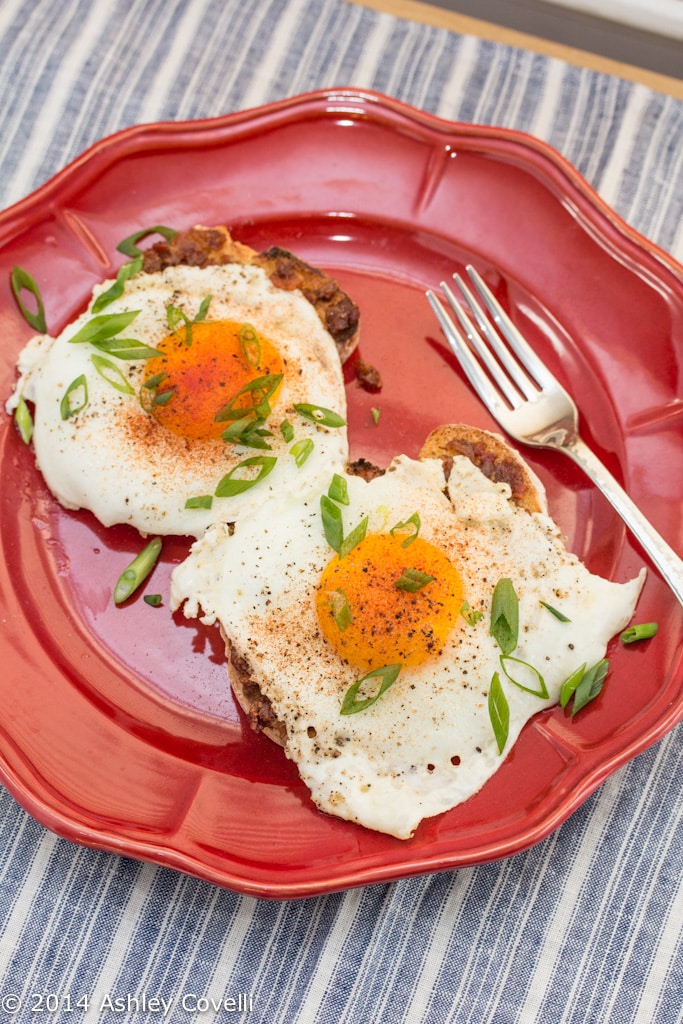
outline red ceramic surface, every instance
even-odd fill
[[[31,333],[12,300],[8,278],[14,263],[26,268],[40,284],[52,333],[84,307],[92,287],[123,260],[114,247],[122,238],[145,226],[227,223],[238,238],[258,248],[278,243],[333,272],[363,310],[360,356],[381,370],[382,394],[370,395],[348,379],[352,452],[384,463],[397,452],[415,455],[429,429],[457,419],[493,428],[489,415],[471,395],[434,321],[423,292],[472,260],[549,364],[577,397],[586,438],[673,547],[682,548],[683,449],[680,381],[683,364],[683,271],[672,259],[625,225],[557,153],[533,138],[505,130],[447,123],[376,94],[343,90],[308,95],[210,121],[135,127],[101,141],[39,190],[0,216],[1,367],[3,400],[11,391],[16,355]],[[137,600],[115,609],[111,586],[141,543],[128,528],[101,529],[89,514],[63,512],[48,495],[8,416],[1,422],[0,778],[29,812],[52,830],[75,841],[177,868],[248,894],[290,898],[483,862],[521,851],[551,833],[613,770],[663,735],[683,716],[682,611],[652,569],[637,617],[660,622],[656,640],[627,649],[612,643],[610,676],[601,696],[572,722],[557,708],[530,722],[504,766],[474,799],[420,827],[412,841],[401,842],[325,816],[314,809],[294,768],[275,745],[248,730],[228,691],[218,633]],[[622,580],[636,573],[645,559],[610,508],[568,459],[529,449],[524,453],[547,486],[552,511],[574,549],[594,571]],[[168,541],[152,587],[166,595],[170,571],[189,548],[186,539]],[[370,408],[382,409],[376,426]]]

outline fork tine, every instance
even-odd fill
[[[540,387],[557,387],[557,381],[537,355],[514,324],[476,270],[472,265],[467,265],[466,270],[478,293],[499,329],[510,345],[513,351],[522,362],[529,373],[533,376]]]
[[[483,343],[474,325],[446,282],[441,282],[441,288],[465,336],[481,362],[506,398],[510,405],[514,408],[520,405],[520,395],[511,384],[510,380],[504,373],[488,347]],[[471,309],[479,323],[482,316],[475,303]],[[458,276],[453,275],[460,289],[467,288]],[[468,292],[462,291],[468,301],[473,298]]]
[[[426,295],[444,333],[459,361],[470,383],[484,404],[496,415],[496,410],[503,408],[503,404],[498,393],[463,340],[441,302],[432,290],[427,290]]]
[[[486,316],[480,304],[459,274],[455,273],[453,277],[458,287],[475,317],[481,331],[484,335],[500,363],[505,369],[518,388],[521,395],[530,401],[538,397],[538,388],[525,371],[517,359],[511,353],[509,349],[503,342],[500,335]],[[500,386],[500,380],[494,369],[490,368]]]

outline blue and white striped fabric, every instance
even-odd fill
[[[528,852],[494,864],[295,902],[255,900],[149,864],[77,847],[40,827],[2,790],[0,796],[0,1023],[40,1020],[193,1024],[232,1021],[338,1024],[380,1020],[385,1024],[577,1024],[672,1024],[683,1021],[683,761],[680,728],[613,775],[558,831]],[[0,206],[27,195],[94,141],[133,123],[214,116],[321,87],[344,86],[375,89],[450,119],[502,125],[533,133],[555,146],[629,223],[683,261],[683,103],[636,85],[525,52],[401,20],[342,0],[2,0],[0,7]]]

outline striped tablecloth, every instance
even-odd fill
[[[528,851],[501,862],[292,902],[246,897],[167,869],[71,844],[36,824],[3,789],[0,797],[0,1021],[197,1022],[240,1020],[294,1024],[357,1022],[544,1024],[575,1022],[667,1024],[683,1020],[683,856],[681,727],[618,771],[556,832]],[[523,51],[403,20],[337,0],[4,0],[0,6],[0,205],[5,207],[27,195],[95,141],[125,126],[143,122],[211,117],[322,87],[347,86],[377,90],[448,119],[505,126],[530,132],[556,147],[631,225],[683,261],[683,103],[637,85]]]

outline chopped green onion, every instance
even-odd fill
[[[174,334],[189,348],[192,344],[192,322],[180,308],[170,305],[166,308],[167,318],[167,323],[170,330]],[[185,335],[181,338],[178,329],[182,322],[185,328]]]
[[[521,690],[530,693],[543,699],[547,699],[549,694],[543,677],[535,667],[523,660],[506,655],[501,655],[500,660],[501,666],[508,679]],[[510,661],[521,666],[532,674],[538,683],[538,688],[536,689],[521,682],[510,673],[507,666]]]
[[[246,413],[261,414],[269,399],[279,386],[283,378],[284,374],[269,374],[254,379],[239,390],[228,403],[221,408],[215,418],[216,422],[239,419],[243,418]],[[252,397],[253,406],[240,405],[236,404],[240,398],[248,395]]]
[[[434,577],[413,568],[407,568],[395,582],[395,587],[410,593],[417,593],[430,583],[434,581]]]
[[[162,542],[160,538],[155,538],[146,545],[143,549],[121,574],[115,586],[113,595],[114,603],[120,604],[127,600],[139,587],[149,575],[156,564],[162,548]]]
[[[293,445],[290,450],[290,454],[294,457],[297,467],[301,467],[310,456],[314,449],[314,443],[312,439],[307,438],[300,440]]]
[[[158,349],[146,345],[136,339],[122,338],[116,337],[91,343],[102,352],[122,360],[144,360],[152,358],[160,354]]]
[[[261,357],[261,345],[259,336],[255,328],[248,324],[243,324],[240,329],[239,336],[239,340],[240,348],[246,364],[248,368],[255,369],[259,368]]]
[[[339,504],[345,505],[349,505],[350,501],[348,490],[348,484],[347,480],[344,476],[335,473],[328,489],[328,495],[331,499]]]
[[[248,415],[238,420],[233,420],[221,434],[222,439],[227,442],[264,450],[271,450],[271,446],[263,439],[268,436],[272,436],[271,432],[261,429],[265,421],[252,415]]]
[[[212,295],[206,295],[200,304],[199,308],[193,319],[193,323],[199,323],[205,320],[212,300]]]
[[[139,394],[140,402],[143,408],[146,412],[151,413],[154,407],[167,404],[175,392],[175,387],[171,387],[169,390],[159,393],[158,388],[168,378],[168,374],[163,371],[152,376],[142,383]]]
[[[574,691],[574,699],[571,713],[573,717],[587,704],[598,696],[602,689],[609,667],[609,661],[605,658],[588,669],[584,674],[579,684]]]
[[[379,421],[381,413],[381,409],[372,407],[371,413],[374,425],[377,425]]]
[[[102,314],[91,319],[67,341],[72,344],[89,343],[96,345],[100,342],[114,337],[127,327],[139,314],[140,309],[129,312],[114,314]]]
[[[31,327],[38,332],[43,334],[47,333],[47,329],[43,303],[39,288],[32,276],[20,266],[14,266],[11,273],[11,287],[17,303],[22,314]],[[35,297],[37,305],[37,312],[32,312],[25,306],[20,297],[22,289],[28,291]]]
[[[570,622],[571,620],[565,615],[563,613],[541,599],[540,604],[550,612],[557,619],[562,622]]]
[[[402,667],[399,663],[376,669],[368,673],[350,687],[344,697],[340,711],[341,715],[350,715],[364,710],[376,702],[393,684],[398,676]],[[374,694],[366,698],[357,699],[357,694],[364,683],[375,678],[381,679],[381,684]]]
[[[369,520],[368,516],[365,516],[358,524],[343,540],[339,552],[339,558],[341,559],[351,552],[364,538],[366,534]]]
[[[213,495],[202,495],[200,496],[192,497],[187,499],[184,506],[185,509],[211,509],[213,501]]]
[[[240,462],[230,472],[224,476],[218,485],[215,492],[215,497],[231,497],[250,489],[267,476],[273,469],[277,460],[271,456],[254,456]],[[258,473],[252,477],[243,477],[234,475],[246,471],[250,471],[258,466]]]
[[[294,403],[294,409],[305,418],[319,425],[335,428],[346,425],[346,420],[336,412],[323,407],[307,403]]]
[[[582,679],[586,668],[586,661],[581,666],[568,676],[561,685],[560,694],[560,704],[562,708],[565,708]]]
[[[163,381],[168,378],[168,374],[164,371],[162,371],[145,380],[142,385],[143,388],[149,390],[156,390]]]
[[[364,517],[348,535],[344,537],[342,514],[339,506],[332,501],[328,495],[321,495],[320,502],[324,533],[328,543],[338,554],[340,559],[351,552],[364,538],[366,534],[369,520],[368,516]]]
[[[468,602],[464,601],[461,607],[460,612],[462,616],[468,624],[468,625],[473,626],[483,618],[483,611],[472,609]]]
[[[280,425],[280,430],[283,438],[286,443],[290,443],[294,437],[294,428],[289,420],[285,419]]]
[[[511,580],[503,577],[496,585],[493,595],[492,603],[490,633],[494,638],[505,655],[511,654],[517,645],[518,635],[519,602]]]
[[[17,428],[21,437],[25,444],[29,444],[31,440],[33,432],[33,418],[26,402],[20,394],[14,417]]]
[[[175,386],[166,391],[159,393],[160,392],[155,393],[152,399],[152,406],[164,406],[168,404],[170,399],[175,395]]]
[[[149,605],[155,607],[159,607],[162,603],[162,594],[145,594],[143,600]]]
[[[142,254],[142,251],[138,248],[137,243],[144,238],[152,234],[160,234],[169,242],[179,233],[174,229],[159,225],[154,226],[140,230],[128,236],[117,245],[117,250],[126,255],[132,257],[136,257]]]
[[[405,521],[397,523],[390,531],[390,534],[393,538],[397,534],[408,533],[402,543],[402,547],[406,548],[417,538],[421,525],[420,515],[416,512]]]
[[[113,301],[118,298],[124,293],[125,285],[130,278],[136,275],[141,271],[143,263],[143,258],[142,254],[134,259],[122,265],[118,270],[115,281],[106,292],[101,293],[93,303],[91,308],[91,312],[98,313]]]
[[[343,527],[342,514],[340,508],[326,495],[321,495],[320,502],[324,534],[328,543],[333,550],[338,553],[340,552],[343,540]]]
[[[624,644],[629,644],[640,640],[652,638],[658,632],[658,624],[655,622],[647,622],[649,623],[633,624],[621,633],[620,638]]]
[[[344,632],[350,625],[352,621],[352,615],[347,596],[341,587],[329,593],[329,602],[335,622],[340,632]]]
[[[81,374],[70,383],[63,396],[60,403],[60,413],[63,420],[67,419],[81,411],[88,404],[88,394],[87,381],[85,375]]]
[[[192,344],[192,329],[193,325],[201,322],[205,319],[211,300],[210,294],[203,299],[198,311],[191,320],[182,309],[171,304],[166,307],[166,315],[169,328],[189,348]],[[181,325],[181,321],[185,328],[185,337],[182,339],[177,329]]]
[[[509,733],[509,706],[497,672],[494,672],[488,694],[488,711],[499,753],[503,753]]]
[[[117,390],[125,394],[133,394],[134,390],[127,379],[123,375],[117,366],[103,356],[94,353],[91,356],[91,360],[97,371],[104,380]]]

